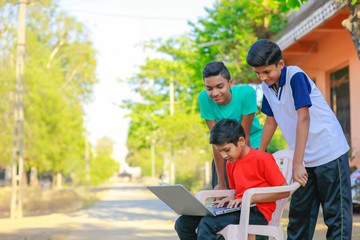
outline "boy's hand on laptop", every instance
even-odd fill
[[[228,189],[225,182],[223,183],[225,184],[222,184],[218,183],[214,188],[213,190],[227,190]],[[223,198],[221,197],[216,197],[218,198],[214,198],[214,200],[220,200]]]
[[[229,208],[233,208],[228,206],[230,205],[230,203],[234,200],[235,196],[233,195],[228,197],[227,197],[220,200],[216,200],[212,202],[213,205],[218,204],[217,207],[220,208],[226,206]]]
[[[241,206],[242,200],[243,199],[233,199],[235,200],[231,200],[228,205],[227,207],[229,208],[233,208],[236,207]]]

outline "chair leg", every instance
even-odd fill
[[[227,226],[219,232],[217,233],[223,235],[223,237],[227,240],[238,239],[238,230],[237,225],[229,225]]]

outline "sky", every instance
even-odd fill
[[[129,121],[125,116],[127,111],[118,106],[124,99],[134,99],[138,102],[141,98],[134,93],[126,82],[131,77],[138,71],[138,66],[145,62],[146,57],[154,58],[153,52],[144,50],[141,43],[153,39],[167,39],[173,36],[179,36],[191,30],[188,21],[196,22],[198,18],[207,16],[205,7],[211,8],[216,0],[60,0],[60,7],[85,25],[89,31],[89,35],[97,52],[97,59],[98,63],[96,71],[99,82],[94,88],[94,100],[85,107],[86,116],[85,121],[89,134],[89,140],[95,146],[98,139],[107,136],[113,139],[117,144],[122,145],[126,144]],[[126,80],[119,83],[118,79]]]

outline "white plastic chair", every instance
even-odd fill
[[[292,168],[293,150],[281,150],[274,153],[273,155],[289,186],[254,188],[249,189],[244,193],[243,197],[239,224],[235,224],[229,225],[219,232],[219,234],[223,235],[226,240],[244,240],[248,238],[248,234],[262,235],[272,237],[278,240],[283,240],[284,238],[281,222],[281,217],[287,201],[293,192],[301,185],[298,182],[292,183]],[[276,208],[268,225],[249,225],[250,202],[253,195],[260,193],[272,193],[286,192],[290,191],[290,196],[276,201]],[[204,190],[196,193],[197,198],[204,203],[207,198],[212,197],[225,197],[234,194],[235,190]]]

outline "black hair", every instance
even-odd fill
[[[230,72],[229,71],[223,62],[218,61],[214,61],[209,63],[204,67],[202,74],[203,74],[203,79],[207,78],[208,77],[221,75],[221,76],[229,81],[231,78]]]
[[[210,144],[221,145],[229,143],[233,143],[236,147],[240,137],[244,137],[245,139],[245,133],[243,128],[240,123],[236,120],[232,119],[222,119],[213,126],[210,133]]]
[[[249,65],[253,67],[263,66],[267,66],[275,64],[277,66],[280,60],[282,60],[282,53],[280,47],[274,42],[269,40],[263,39],[261,39],[252,44],[252,45],[249,50],[247,55],[246,60]]]

